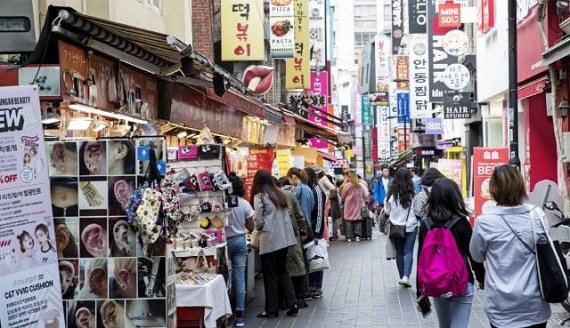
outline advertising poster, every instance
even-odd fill
[[[47,158],[46,165],[50,178],[51,208],[55,230],[55,245],[58,264],[58,276],[61,280],[60,297],[63,301],[68,327],[82,326],[78,322],[87,327],[175,327],[176,315],[173,274],[171,263],[172,258],[167,255],[165,243],[159,236],[160,231],[150,218],[147,224],[149,231],[144,236],[136,232],[129,222],[126,207],[133,191],[145,182],[152,152],[155,156],[157,169],[163,176],[166,171],[166,149],[165,140],[161,138],[139,138],[135,140],[127,139],[97,140],[63,140],[47,142],[46,149]],[[142,242],[155,239],[154,244]],[[112,322],[117,325],[104,325]]]
[[[378,158],[381,160],[388,160],[391,156],[391,133],[389,107],[378,107],[379,112],[378,143]]]
[[[396,89],[400,91],[409,91],[409,61],[408,63],[409,57],[407,56],[394,56],[394,61],[396,80],[397,81],[396,85]]]
[[[438,170],[445,176],[458,184],[460,190],[464,191],[463,178],[464,173],[463,168],[463,160],[453,159],[439,159],[437,165]]]
[[[410,132],[410,128],[398,127],[397,134],[397,141],[398,139],[397,147],[398,153],[400,153],[412,147],[412,142]]]
[[[443,133],[443,120],[440,118],[429,118],[429,116],[426,120],[426,129],[425,134],[434,135],[444,134]]]
[[[410,117],[416,119],[425,118],[429,116],[428,106],[429,98],[429,86],[428,82],[429,72],[428,40],[427,35],[423,34],[424,35],[416,35],[409,38],[409,52],[410,94]]]
[[[390,39],[387,35],[383,34],[377,34],[375,38],[375,59],[376,81],[376,91],[381,92],[388,92],[390,87],[391,79],[391,68],[390,70],[391,64]]]
[[[491,148],[475,147],[473,150],[473,171],[474,215],[475,218],[480,215],[487,212],[491,208],[497,204],[491,199],[489,188],[490,178],[496,166],[507,164],[509,159],[508,148]]]
[[[373,117],[371,109],[371,102],[368,95],[362,95],[361,98],[361,109],[362,113],[361,120],[363,126],[368,126],[372,125],[372,121]]]
[[[398,93],[397,96],[397,104],[398,116],[397,114],[398,123],[409,123],[410,121],[410,117],[409,104],[410,106],[409,98],[409,94],[407,93]]]
[[[392,55],[398,55],[404,34],[404,19],[403,10],[404,12],[403,4],[403,0],[391,0],[392,6],[391,5],[392,11]]]
[[[223,37],[222,40],[222,61],[260,61],[264,60],[265,54],[264,43],[263,16],[263,4],[261,0],[225,0],[221,8],[221,28]]]
[[[310,73],[311,81],[310,93],[314,96],[320,96],[325,101],[320,103],[316,103],[312,104],[320,110],[312,109],[309,111],[318,115],[309,114],[307,118],[311,121],[327,127],[329,123],[325,118],[327,117],[326,113],[328,108],[327,104],[328,94],[328,71],[322,71],[318,73],[312,72]],[[311,138],[309,141],[310,146],[319,149],[328,149],[328,142],[322,138]]]
[[[408,7],[409,29],[409,34],[426,34],[427,16],[427,4],[428,0],[408,0]]]
[[[266,149],[251,149],[247,158],[247,174],[246,179],[244,185],[246,193],[244,199],[250,199],[250,194],[253,183],[254,177],[257,171],[262,169],[267,171],[271,174],[274,158],[274,151],[271,147]]]
[[[310,55],[311,59],[310,64],[311,67],[320,69],[326,66],[326,27],[325,23],[326,17],[325,4],[325,0],[309,0],[310,24]]]
[[[282,59],[293,58],[295,53],[294,20],[295,13],[294,0],[269,0],[270,48],[271,57],[275,59]]]
[[[309,79],[310,69],[310,63],[311,49],[309,41],[309,22],[308,13],[309,9],[308,4],[308,0],[295,0],[294,3],[295,16],[294,25],[295,38],[294,57],[286,60],[286,89],[307,89],[310,83]]]
[[[278,171],[278,175],[281,177],[285,177],[286,176],[288,171],[292,166],[293,157],[292,156],[291,150],[287,149],[280,149],[276,151],[276,155]]]
[[[48,176],[48,162],[46,156],[41,119],[38,88],[34,86],[0,87],[0,261],[0,294],[2,298],[0,305],[0,326],[13,328],[26,327],[48,327],[61,328],[65,327],[65,318],[62,303],[60,280],[57,262],[56,237],[51,210],[50,187]]]

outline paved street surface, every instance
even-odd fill
[[[325,271],[323,291],[324,295],[323,299],[308,301],[310,306],[302,311],[298,317],[286,317],[283,311],[280,318],[270,319],[259,319],[255,316],[263,311],[263,288],[261,279],[257,280],[256,298],[247,306],[246,327],[315,328],[360,327],[364,328],[395,327],[437,327],[437,320],[434,312],[426,319],[416,312],[414,305],[415,295],[414,289],[405,289],[398,286],[398,276],[395,261],[385,261],[384,250],[384,236],[376,232],[373,240],[349,243],[342,241],[331,242],[329,251],[331,270]],[[470,327],[490,327],[483,310],[483,293],[478,291],[474,300],[470,322]],[[553,309],[553,315],[548,327],[560,327],[560,322],[569,316],[560,306],[556,305]],[[570,327],[570,323],[565,325]]]

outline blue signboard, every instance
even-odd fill
[[[397,96],[397,107],[398,113],[397,117],[398,119],[398,123],[409,123],[410,119],[409,110],[409,93],[398,93]]]

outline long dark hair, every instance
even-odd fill
[[[434,168],[428,168],[424,173],[420,181],[422,185],[428,187],[432,186],[434,182],[438,179],[442,178],[446,178],[445,177],[438,169]]]
[[[307,183],[311,188],[314,188],[317,184],[318,186],[318,180],[315,171],[311,168],[308,167],[304,169],[306,173],[308,178]]]
[[[445,221],[449,220],[455,216],[467,217],[469,214],[467,210],[460,190],[457,184],[453,180],[446,178],[440,178],[434,182],[434,183],[428,197],[428,203],[427,214],[433,221]]]
[[[278,208],[288,208],[288,205],[286,196],[276,185],[274,181],[272,176],[265,170],[260,170],[255,173],[252,187],[250,203],[253,205],[255,196],[260,193],[266,193],[272,203]]]
[[[393,195],[403,208],[409,208],[415,193],[411,173],[407,168],[401,168],[396,171],[396,173],[391,183],[387,197],[388,200]]]

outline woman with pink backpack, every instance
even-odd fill
[[[419,232],[419,240],[417,288],[418,303],[421,308],[421,312],[426,313],[425,304],[429,304],[428,296],[433,298],[440,328],[451,328],[468,327],[474,290],[475,277],[479,284],[479,288],[483,288],[485,271],[482,264],[474,261],[469,254],[469,245],[472,233],[471,225],[467,219],[468,213],[459,188],[453,180],[445,178],[440,178],[434,183],[429,194],[426,217],[421,221]]]

